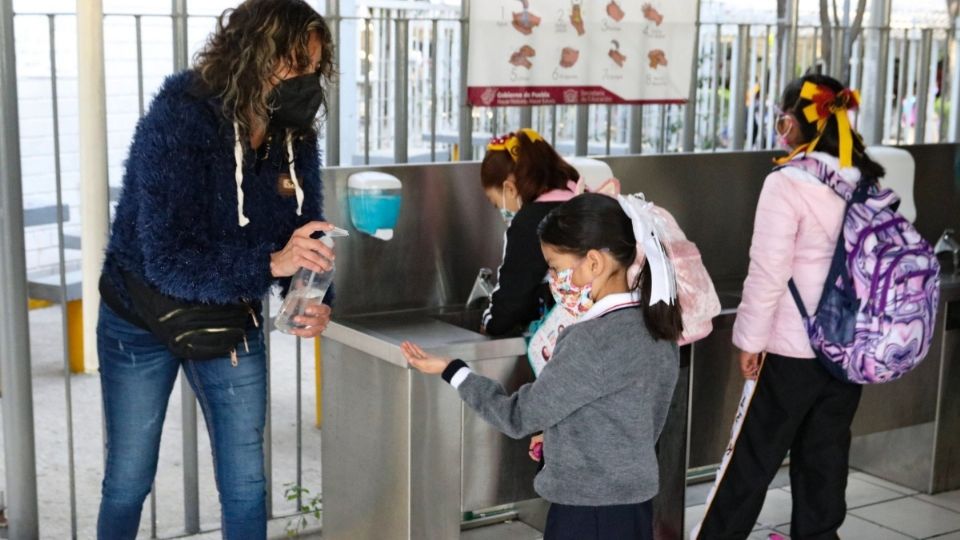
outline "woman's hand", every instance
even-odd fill
[[[742,351],[739,354],[739,360],[741,372],[744,378],[750,380],[756,380],[762,364],[764,355],[761,353],[750,353]]]
[[[294,231],[285,248],[271,255],[270,268],[272,277],[278,278],[292,276],[299,268],[303,267],[316,272],[324,272],[330,269],[335,256],[333,250],[319,240],[312,238],[312,235],[318,232],[328,232],[336,227],[326,222],[313,221]]]
[[[406,341],[401,344],[401,350],[404,357],[412,367],[425,374],[432,375],[437,375],[442,374],[452,359],[430,355],[418,346],[410,342]]]
[[[303,315],[294,317],[293,322],[298,325],[302,325],[304,328],[291,328],[290,333],[302,338],[313,338],[317,337],[323,333],[330,321],[331,315],[331,308],[327,305],[318,302],[305,308]]]
[[[544,438],[544,434],[540,434],[532,437],[530,442],[528,455],[532,460],[539,463],[542,459],[543,454],[542,450]]]

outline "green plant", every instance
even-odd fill
[[[286,527],[286,533],[288,537],[296,537],[307,527],[309,523],[308,519],[310,515],[319,522],[321,518],[322,508],[322,497],[320,494],[312,495],[309,489],[292,483],[284,484],[285,489],[284,496],[288,501],[297,502],[297,513],[292,516],[288,521]]]

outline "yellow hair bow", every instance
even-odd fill
[[[487,146],[487,151],[507,151],[515,162],[518,158],[519,154],[519,143],[518,134],[524,134],[531,142],[542,141],[544,140],[540,134],[531,128],[524,128],[515,133],[510,133],[501,137],[492,139]]]
[[[853,131],[850,124],[847,112],[859,106],[860,96],[856,90],[846,89],[836,93],[826,87],[809,82],[805,82],[801,89],[800,97],[813,102],[802,110],[807,121],[811,123],[817,122],[818,136],[806,146],[805,150],[809,153],[813,151],[824,133],[830,116],[834,116],[837,122],[839,145],[839,161],[841,167],[849,167],[853,165],[852,159],[853,147]]]

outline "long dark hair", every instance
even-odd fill
[[[270,101],[270,93],[264,84],[272,78],[278,63],[293,60],[292,68],[303,72],[310,64],[309,43],[311,34],[316,33],[321,44],[321,58],[316,72],[323,86],[334,76],[334,46],[331,32],[325,20],[305,0],[247,0],[235,8],[225,10],[218,20],[216,28],[202,49],[195,55],[194,66],[205,88],[223,101],[223,114],[229,122],[236,121],[244,134],[248,134],[258,121],[266,122],[274,105]],[[325,110],[326,97],[324,93],[323,105]]]
[[[632,222],[615,199],[605,195],[595,194],[583,194],[572,199],[550,212],[541,223],[538,231],[541,242],[551,246],[561,252],[584,257],[591,250],[606,250],[626,271],[635,262],[637,254]],[[633,284],[629,284],[631,290],[640,289],[645,325],[655,339],[678,341],[683,330],[680,306],[676,301],[672,306],[661,302],[653,306],[649,305],[651,290],[649,272],[645,266]]]
[[[795,118],[805,144],[814,140],[818,134],[817,122],[808,122],[802,110],[813,102],[801,97],[801,89],[806,82],[825,87],[836,93],[843,91],[846,87],[837,80],[829,76],[818,74],[808,74],[789,83],[784,90],[780,105],[782,110]],[[875,182],[885,175],[885,170],[881,165],[871,159],[866,153],[864,144],[858,132],[851,126],[850,130],[853,141],[852,162],[861,172],[865,180]],[[828,119],[825,129],[815,149],[839,158],[839,141],[838,124],[836,118],[832,114]]]
[[[526,204],[534,201],[540,196],[552,190],[565,188],[569,181],[577,181],[580,175],[575,168],[562,159],[552,146],[543,140],[532,140],[522,131],[515,134],[519,143],[516,161],[507,150],[488,150],[481,165],[481,182],[484,189],[501,189],[510,174],[514,175],[521,200]]]

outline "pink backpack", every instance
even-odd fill
[[[683,331],[679,344],[684,345],[703,339],[713,331],[713,318],[720,314],[721,306],[715,287],[702,261],[701,253],[693,242],[689,241],[671,214],[666,210],[647,201],[642,193],[628,196],[631,203],[645,206],[655,217],[659,237],[674,268],[677,288],[677,295],[682,314]],[[593,192],[615,197],[620,194],[620,182],[612,177]],[[643,261],[640,261],[630,269],[629,278],[633,279],[639,271]],[[582,181],[578,186],[578,194],[587,190]]]

